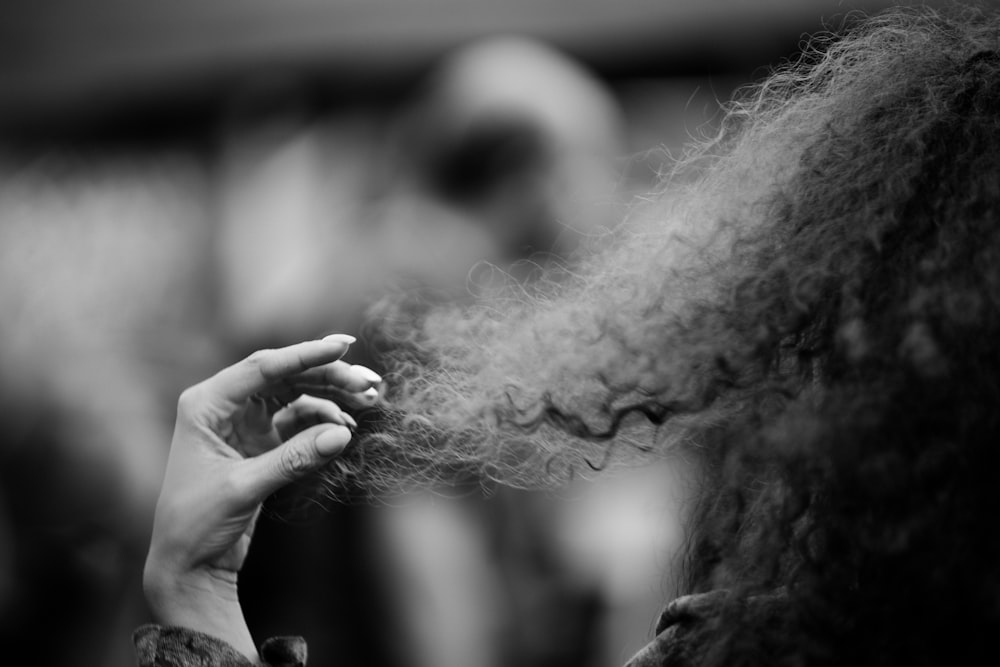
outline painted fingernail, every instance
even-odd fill
[[[365,366],[359,365],[353,365],[352,370],[363,379],[373,384],[379,384],[382,380],[381,376]]]
[[[322,340],[326,342],[333,342],[342,343],[350,345],[356,342],[356,338],[350,335],[337,333],[339,334],[332,334],[324,337]]]
[[[315,439],[315,447],[320,456],[327,457],[335,455],[341,452],[346,446],[350,438],[348,434],[345,438],[345,433],[336,427],[333,427],[317,435]]]

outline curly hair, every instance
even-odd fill
[[[709,665],[939,664],[989,654],[1000,616],[1000,534],[992,526],[1000,505],[994,477],[1000,462],[1000,19],[981,11],[896,10],[814,39],[804,55],[738,96],[717,136],[694,147],[678,164],[656,199],[599,242],[603,248],[535,285],[487,289],[475,306],[432,309],[416,328],[399,308],[388,318],[407,334],[397,344],[388,406],[376,430],[329,471],[331,490],[357,483],[378,490],[463,472],[512,485],[544,484],[584,471],[668,455],[698,458],[702,486],[683,563],[687,590],[731,590],[702,660]],[[761,615],[744,602],[748,596],[777,589],[786,599],[778,614]]]

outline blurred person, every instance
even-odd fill
[[[516,261],[531,258],[539,262],[571,253],[581,237],[607,227],[614,218],[619,187],[617,162],[623,152],[624,123],[618,105],[604,84],[569,57],[541,43],[521,37],[495,37],[476,41],[450,52],[433,71],[391,132],[388,155],[378,180],[384,183],[379,216],[381,246],[386,247],[386,264],[412,276],[419,283],[453,293],[466,291],[469,268],[486,261],[506,270],[519,271]]]
[[[321,469],[332,489],[360,488],[376,494],[450,477],[460,471],[514,486],[556,483],[582,471],[681,458],[695,463],[688,480],[700,488],[690,512],[681,593],[661,614],[654,639],[628,665],[782,665],[986,663],[995,653],[998,586],[995,492],[1000,316],[1000,125],[1000,18],[971,10],[942,15],[921,10],[892,12],[854,26],[842,37],[820,38],[803,59],[776,72],[731,108],[720,136],[688,154],[663,197],[560,284],[496,295],[468,308],[447,307],[426,316],[383,391],[383,427],[351,444],[353,422],[335,402],[382,385],[379,379],[339,361],[351,341],[337,336],[256,354],[183,393],[145,572],[147,596],[159,623],[135,633],[140,664],[305,664],[302,640],[270,639],[258,653],[242,615],[236,584],[261,500],[292,480]]]

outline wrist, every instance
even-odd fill
[[[256,647],[245,622],[238,595],[236,573],[208,568],[181,570],[165,564],[151,557],[147,559],[143,577],[143,586],[146,599],[154,621],[162,625],[183,627],[199,631],[221,639],[255,662],[259,660]]]

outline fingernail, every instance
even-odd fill
[[[381,376],[365,366],[359,365],[353,365],[352,368],[361,378],[373,384],[379,384],[382,380]]]
[[[350,335],[337,333],[339,334],[332,334],[324,337],[322,340],[326,342],[332,342],[343,343],[347,345],[350,345],[356,342],[356,338]]]
[[[377,388],[373,387],[364,391],[359,395],[371,402],[375,402],[379,397],[379,393]]]
[[[345,437],[344,433],[337,427],[333,427],[324,431],[316,436],[315,441],[316,450],[321,456],[326,457],[334,456],[339,453],[346,447],[349,437]]]

